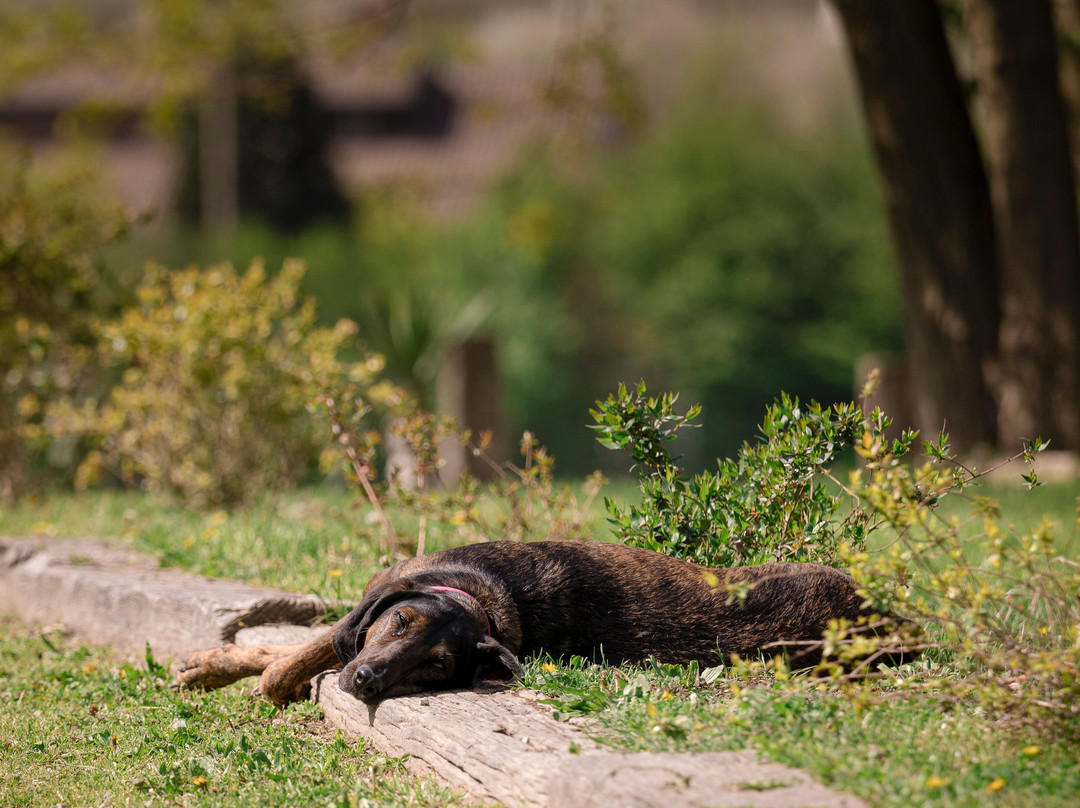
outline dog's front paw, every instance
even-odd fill
[[[216,648],[201,650],[189,654],[177,672],[170,686],[174,688],[218,689],[253,674],[246,665],[240,664],[236,654],[238,647],[230,644],[224,644]]]

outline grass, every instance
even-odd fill
[[[234,686],[209,693],[169,690],[167,671],[151,658],[141,665],[118,662],[105,650],[81,646],[55,632],[39,635],[9,618],[0,619],[0,803],[6,806],[302,805],[309,806],[367,806],[464,805],[460,798],[432,781],[407,774],[400,759],[388,759],[326,731],[320,723],[318,706],[304,702],[280,710],[254,695],[251,687]]]
[[[835,688],[798,678],[759,677],[751,683],[723,677],[711,686],[703,685],[696,671],[665,665],[615,669],[577,659],[561,664],[536,659],[527,668],[527,684],[546,692],[560,717],[587,715],[598,721],[600,738],[609,745],[632,751],[705,752],[753,748],[774,761],[805,769],[826,785],[858,795],[875,806],[905,808],[912,806],[1029,806],[1041,808],[1075,806],[1080,798],[1080,772],[1075,745],[1030,735],[994,725],[965,705],[947,706],[930,698],[874,699],[844,698]]]
[[[319,595],[331,602],[357,600],[370,575],[393,560],[379,548],[383,533],[373,509],[345,491],[333,488],[304,490],[270,497],[248,508],[229,513],[221,510],[206,513],[167,506],[147,494],[127,491],[103,491],[88,495],[58,494],[45,498],[25,500],[14,506],[0,505],[0,535],[40,535],[75,538],[94,536],[116,537],[157,558],[163,565],[182,567],[212,577],[225,577],[257,585]],[[450,526],[432,523],[428,531],[428,552],[462,543],[463,538]],[[602,503],[593,502],[594,537],[607,538]],[[392,512],[402,535],[409,535],[408,520]],[[615,497],[631,496],[629,487],[616,487]]]
[[[324,734],[312,705],[295,705],[280,713],[239,684],[211,694],[175,693],[164,687],[157,663],[120,665],[104,652],[40,637],[9,622],[0,624],[0,697],[5,704],[0,721],[0,804],[30,805],[155,803],[223,805],[296,801],[312,804],[442,805],[450,797],[403,772],[401,766]],[[1051,736],[1004,719],[991,720],[975,703],[891,691],[883,684],[864,697],[803,677],[761,675],[749,682],[726,670],[700,671],[660,665],[624,669],[592,665],[582,660],[532,660],[527,666],[528,684],[546,692],[560,716],[588,715],[604,743],[629,750],[702,751],[754,748],[775,761],[806,769],[827,786],[854,793],[876,806],[1071,806],[1080,803],[1078,740]],[[118,492],[54,497],[0,509],[0,534],[115,535],[175,566],[338,599],[355,600],[369,575],[380,566],[377,525],[343,493],[306,491],[273,499],[243,511],[202,514],[165,507],[142,495]],[[1062,483],[1027,492],[1011,486],[983,486],[975,493],[999,498],[1010,521],[1025,529],[1051,514],[1062,550],[1075,554],[1076,486]],[[903,671],[906,678],[927,676],[945,662],[930,653]],[[430,550],[455,541],[453,534],[432,533]],[[598,511],[597,534],[605,531]]]

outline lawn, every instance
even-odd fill
[[[8,618],[0,618],[0,802],[4,806],[265,805],[344,806],[464,805],[460,798],[432,781],[407,774],[401,760],[387,759],[324,729],[316,705],[301,702],[282,711],[253,694],[252,687],[235,686],[211,693],[171,691],[168,672],[152,658],[137,665],[119,661],[103,649],[87,648],[55,632],[40,634]]]
[[[183,804],[445,805],[455,803],[433,783],[407,775],[401,765],[327,733],[319,723],[317,707],[301,703],[280,711],[253,695],[252,685],[239,684],[210,694],[169,691],[160,661],[124,661],[56,634],[42,635],[7,619],[0,626],[0,739],[0,805]],[[527,665],[528,683],[546,692],[560,716],[590,715],[602,740],[618,748],[697,751],[755,748],[775,761],[805,768],[827,785],[856,794],[877,806],[1073,806],[1080,802],[1080,743],[1000,717],[991,720],[974,702],[915,695],[879,685],[861,695],[801,677],[759,675],[748,681],[723,670],[697,671],[661,665],[619,669],[573,660],[556,663],[538,658]],[[174,566],[333,598],[355,599],[369,575],[380,566],[379,527],[367,506],[358,506],[343,492],[310,490],[268,500],[240,511],[201,513],[166,507],[142,495],[116,492],[52,497],[0,510],[0,535],[116,536]],[[1060,548],[1076,556],[1076,484],[1058,484],[1025,494],[1011,487],[981,490],[1002,500],[1008,519],[1029,526],[1048,513],[1055,524]],[[904,677],[924,677],[943,662],[930,654],[904,670]],[[429,550],[455,542],[453,531],[429,535]],[[601,512],[596,508],[595,535],[606,535]]]

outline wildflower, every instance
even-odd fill
[[[940,777],[935,775],[928,778],[925,783],[925,787],[930,788],[940,788],[949,784],[950,780],[947,778]]]
[[[986,791],[995,792],[1000,791],[1005,786],[1007,781],[1003,778],[999,777],[990,782],[986,787]]]
[[[547,662],[541,665],[541,670],[547,673],[556,673],[557,669],[556,665],[551,662]]]
[[[329,570],[328,576],[334,579],[339,578],[342,574],[342,570],[337,568]]]
[[[1036,745],[1029,745],[1022,750],[1023,754],[1029,757],[1033,757],[1039,754],[1041,750],[1040,746]]]

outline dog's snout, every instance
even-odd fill
[[[362,697],[369,698],[378,694],[378,689],[375,682],[376,678],[375,674],[370,665],[364,664],[357,668],[354,675],[354,681],[356,693]]]

